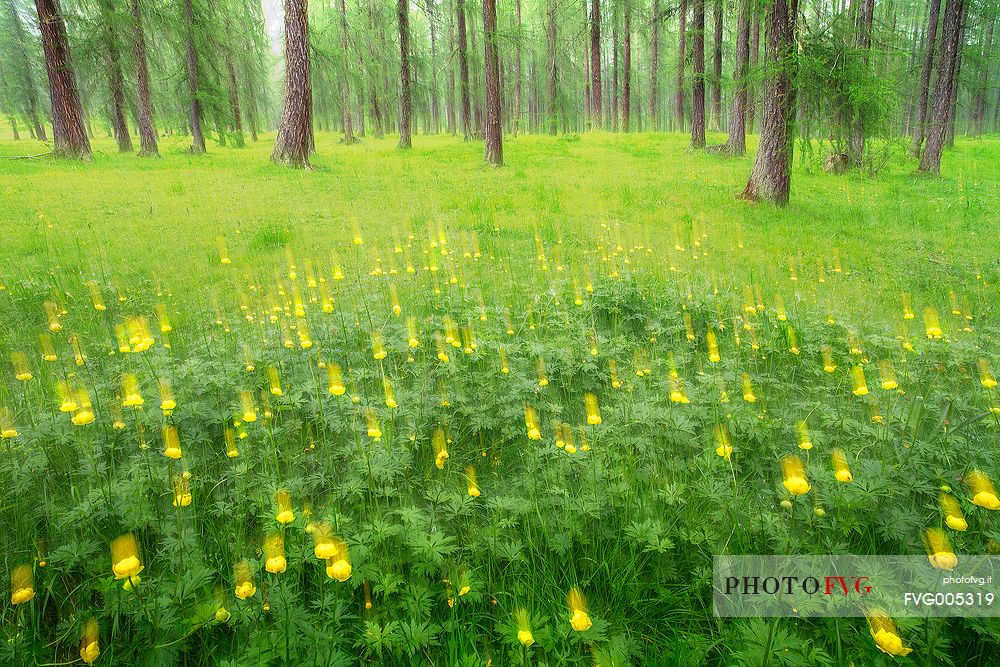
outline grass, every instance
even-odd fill
[[[968,520],[968,530],[947,532],[960,555],[1000,551],[1000,523],[975,497],[984,474],[995,480],[1000,403],[977,364],[997,366],[998,197],[1000,142],[964,140],[945,157],[944,179],[915,177],[910,161],[896,159],[876,178],[831,175],[797,164],[791,205],[781,210],[737,200],[752,162],[688,152],[684,135],[595,135],[510,139],[503,170],[481,165],[481,145],[418,135],[413,152],[398,153],[391,139],[339,147],[335,135],[319,135],[313,172],[294,172],[268,164],[269,142],[189,158],[181,141],[165,140],[160,160],[115,155],[103,139],[92,164],[0,160],[0,354],[12,364],[0,376],[0,429],[18,433],[0,441],[0,525],[9,539],[0,550],[14,593],[30,584],[35,597],[16,606],[0,600],[3,664],[26,665],[75,661],[96,635],[102,665],[416,665],[880,664],[890,661],[873,643],[864,619],[723,620],[711,616],[711,563],[715,553],[922,554],[925,531],[946,525],[938,494],[947,487]],[[1000,645],[994,625],[970,619],[896,620],[911,662],[985,665]],[[811,489],[795,496],[783,482],[781,461],[800,459]],[[136,581],[116,579],[111,567],[134,553],[145,567]],[[40,152],[27,142],[0,141],[0,156]],[[854,479],[838,482],[830,460],[841,449]],[[139,409],[123,405],[131,375],[146,401]],[[923,317],[940,316],[942,337],[927,337]],[[164,456],[176,428],[182,456]],[[55,360],[44,360],[39,335],[51,340]],[[245,600],[233,594],[249,578],[254,590]],[[860,371],[871,391],[851,392]],[[798,447],[805,422],[814,447]],[[592,394],[602,419],[587,421]],[[902,292],[917,317],[903,319]],[[280,552],[285,571],[265,571]],[[724,431],[734,449],[717,451]],[[91,401],[95,420],[80,419]]]

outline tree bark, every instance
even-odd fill
[[[186,47],[186,72],[189,96],[188,109],[188,120],[191,132],[192,142],[191,152],[195,154],[201,154],[207,151],[202,126],[202,109],[199,97],[198,62],[195,41],[195,20],[192,0],[183,0],[184,24]]]
[[[623,37],[623,61],[621,111],[621,123],[622,131],[628,133],[630,129],[631,103],[631,0],[624,0]]]
[[[713,76],[711,92],[711,127],[716,131],[721,130],[722,103],[721,85],[723,53],[722,49],[723,31],[723,0],[715,0],[713,7],[714,29],[713,56]]]
[[[692,99],[691,148],[699,149],[705,147],[705,75],[704,43],[705,23],[705,0],[694,0],[694,23],[692,53],[693,72]]]
[[[600,0],[591,0],[590,34],[591,38],[590,48],[591,64],[591,107],[592,129],[599,129],[602,125],[601,65],[601,50],[600,41],[601,27]]]
[[[916,112],[916,121],[914,129],[911,152],[914,157],[919,157],[925,136],[926,128],[928,98],[931,75],[933,70],[941,0],[929,0],[929,7],[924,60],[921,75],[919,94]]]
[[[652,0],[651,38],[650,55],[649,114],[652,131],[658,131],[660,127],[658,113],[658,100],[659,44],[660,4],[660,0]]]
[[[341,110],[344,133],[342,140],[344,144],[350,145],[356,142],[353,131],[351,107],[351,95],[349,75],[351,51],[348,46],[348,27],[345,0],[339,0],[339,10],[341,27],[340,36],[341,49],[344,60],[344,70],[341,76]]]
[[[977,138],[984,133],[986,117],[986,95],[988,90],[989,74],[989,69],[991,65],[991,60],[993,40],[996,17],[985,18],[988,22],[981,52],[979,80],[976,90],[973,118],[973,133]]]
[[[235,146],[241,148],[245,146],[245,141],[243,131],[242,115],[240,106],[238,81],[234,64],[231,53],[227,52],[225,55],[225,61],[227,72],[227,86],[229,99],[230,113],[232,117],[232,130]]]
[[[869,51],[871,46],[871,37],[874,8],[874,0],[860,0],[855,25],[855,48],[862,53],[862,66],[867,70],[870,65]],[[865,137],[864,108],[857,108],[851,119],[849,134],[848,155],[849,163],[853,166],[860,166],[864,161]]]
[[[400,72],[401,88],[399,130],[400,136],[397,148],[403,150],[410,149],[412,145],[411,140],[411,89],[408,0],[397,0],[397,12],[400,48],[401,57],[400,64]]]
[[[959,49],[959,37],[964,9],[964,0],[946,0],[945,10],[941,33],[941,48],[938,63],[938,72],[928,117],[926,146],[920,160],[919,171],[927,173],[939,174],[941,156],[944,145],[950,106],[950,95],[952,83],[955,76],[957,54]]]
[[[92,158],[91,148],[84,124],[85,120],[74,71],[71,64],[66,27],[58,5],[58,0],[35,0],[47,71],[52,109],[53,137],[54,143],[53,154],[59,157],[88,160]]]
[[[517,137],[520,127],[522,112],[522,57],[521,42],[523,37],[522,32],[521,0],[516,0],[516,19],[517,33],[515,45],[515,87],[513,113],[513,136]]]
[[[102,36],[104,41],[104,48],[107,61],[107,69],[109,90],[112,104],[111,111],[111,121],[113,134],[115,138],[119,152],[131,152],[133,148],[131,138],[125,116],[125,99],[124,84],[118,47],[117,22],[113,15],[114,9],[109,0],[101,0],[99,4],[99,15],[104,28]]]
[[[456,95],[455,69],[450,56],[448,57],[448,103],[446,108],[447,114],[447,130],[449,134],[455,135],[457,131]],[[449,6],[448,15],[448,36],[449,54],[455,53],[456,49],[454,19],[454,15]]]
[[[554,137],[557,132],[557,85],[558,81],[557,58],[557,13],[558,7],[557,0],[548,0],[548,6],[547,10],[548,16],[547,45],[548,60],[547,69],[548,117],[548,133]]]
[[[472,140],[472,131],[469,76],[467,34],[467,29],[465,15],[465,0],[456,0],[456,14],[458,37],[458,45],[460,89],[461,119],[464,141]]]
[[[25,96],[26,116],[29,123],[29,129],[39,141],[46,141],[47,137],[44,124],[40,119],[38,97],[32,72],[31,61],[27,50],[26,33],[20,16],[12,0],[6,0],[5,5],[11,18],[15,53],[18,60],[21,78],[21,83]]]
[[[791,134],[794,100],[793,86],[794,60],[796,53],[794,42],[794,29],[796,18],[796,0],[773,0],[768,9],[768,32],[766,50],[767,60],[772,70],[766,78],[760,142],[754,166],[746,187],[741,196],[751,201],[768,201],[781,206],[787,205],[790,190]]]
[[[498,56],[496,0],[483,0],[483,28],[485,83],[485,104],[486,108],[485,131],[485,162],[495,166],[501,166],[503,162],[499,60]]]
[[[946,125],[945,146],[950,148],[954,146],[954,141],[958,94],[961,81],[961,72],[964,51],[966,22],[967,14],[963,11],[960,21],[954,68],[949,94],[948,117]]]
[[[749,60],[749,14],[750,4],[749,0],[739,0],[736,47],[734,73],[734,90],[732,108],[730,118],[728,139],[724,149],[727,154],[741,156],[746,154],[746,120],[748,100],[748,83],[747,79]]]
[[[430,37],[431,54],[429,66],[431,73],[430,99],[431,103],[431,123],[432,131],[436,134],[440,132],[440,112],[438,91],[437,52],[437,29],[435,13],[435,0],[427,0],[427,8]]]
[[[157,134],[154,126],[147,53],[140,4],[140,0],[131,0],[131,9],[133,24],[133,47],[136,65],[137,118],[140,141],[140,150],[139,155],[145,157],[159,157]]]
[[[307,0],[284,0],[285,53],[286,67],[286,77],[284,93],[284,105],[275,145],[271,157],[272,161],[297,168],[310,168],[309,155],[313,146],[312,117],[312,94]]]
[[[680,0],[678,9],[679,15],[678,52],[677,87],[675,101],[675,113],[679,131],[683,131],[684,127],[685,106],[684,83],[686,56],[687,0]]]
[[[753,16],[751,32],[750,59],[750,65],[751,71],[756,71],[758,66],[759,58],[760,16],[761,12],[760,8],[755,5],[751,5]],[[752,132],[754,128],[756,120],[756,113],[759,90],[748,81],[747,122],[747,131]]]

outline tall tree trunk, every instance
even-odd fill
[[[351,107],[351,96],[349,75],[351,51],[348,46],[348,27],[345,0],[340,0],[339,5],[340,21],[341,25],[340,38],[342,55],[344,59],[344,68],[340,78],[341,110],[344,133],[342,141],[348,146],[356,142],[353,131]]]
[[[759,46],[761,9],[756,5],[751,5],[751,9],[753,16],[751,32],[750,55],[750,65],[751,71],[756,71],[758,67],[760,50]],[[747,124],[747,129],[750,133],[753,131],[755,124],[757,104],[760,91],[748,79]]]
[[[749,14],[750,4],[749,0],[739,0],[736,47],[734,73],[734,90],[728,137],[725,147],[725,152],[732,155],[745,155],[746,149],[746,121],[748,98],[748,83],[747,79],[749,60]]]
[[[692,99],[691,147],[697,149],[705,147],[705,75],[704,43],[705,23],[705,0],[694,0],[694,23],[692,53],[693,72]]]
[[[156,130],[154,125],[146,47],[140,4],[140,0],[131,0],[131,9],[133,25],[133,45],[136,67],[136,89],[137,117],[140,142],[140,156],[147,157],[155,157],[159,156]]]
[[[230,113],[232,117],[232,130],[235,146],[242,149],[245,145],[241,108],[240,106],[238,81],[234,64],[231,53],[227,52],[225,55],[225,62],[227,70],[227,86],[229,99]]]
[[[440,114],[438,88],[437,55],[437,29],[435,11],[435,0],[427,0],[427,8],[430,36],[431,54],[429,66],[431,71],[431,84],[430,88],[431,112],[431,123],[432,131],[436,134],[440,132]]]
[[[15,116],[9,114],[8,119],[10,124],[14,141],[19,141],[20,137],[17,120]]]
[[[192,0],[183,0],[184,24],[186,47],[186,72],[189,96],[188,113],[192,139],[191,153],[200,154],[206,151],[205,139],[202,127],[202,106],[199,98],[198,61],[195,40],[195,20]]]
[[[620,2],[613,2],[611,7],[612,38],[611,45],[611,68],[612,82],[609,92],[609,113],[610,129],[617,133],[619,126],[619,119],[618,117],[620,100],[619,91],[619,85],[620,81],[619,76],[619,55],[620,51],[619,44],[618,14],[617,7]]]
[[[855,23],[855,48],[862,53],[862,64],[866,71],[870,65],[869,51],[871,46],[871,37],[874,8],[874,0],[860,0]],[[857,108],[851,119],[849,134],[849,145],[848,156],[850,164],[854,166],[859,166],[864,162],[865,134],[864,112],[863,108]]]
[[[132,142],[125,116],[125,99],[124,84],[118,47],[117,20],[113,15],[114,9],[109,0],[101,0],[99,4],[99,14],[103,27],[104,48],[107,59],[107,68],[109,91],[112,104],[111,111],[112,130],[116,141],[119,152],[129,152],[133,150]]]
[[[680,0],[678,8],[679,23],[678,42],[678,57],[677,84],[675,102],[675,114],[679,131],[683,131],[684,127],[685,104],[684,83],[686,60],[687,3],[687,0]]]
[[[959,36],[965,7],[964,0],[946,0],[945,10],[941,32],[941,48],[938,63],[938,73],[928,115],[926,147],[921,157],[919,170],[926,173],[939,174],[941,155],[944,146],[950,109],[950,96],[952,83],[956,73],[956,59],[960,47]]]
[[[271,158],[274,162],[298,168],[310,168],[309,155],[313,147],[312,112],[312,94],[307,0],[284,0],[285,55],[286,67],[286,77],[284,95],[284,106],[274,147]]]
[[[652,0],[651,39],[650,56],[649,112],[651,129],[657,132],[660,128],[658,110],[658,102],[659,46],[659,27],[661,19],[660,14],[660,0]]]
[[[991,59],[994,31],[996,20],[996,16],[983,19],[988,22],[983,40],[980,62],[979,82],[976,88],[973,116],[973,130],[974,136],[978,137],[982,135],[985,129],[986,113],[986,95],[988,90],[989,70],[992,63]]]
[[[384,73],[384,69],[377,65],[379,60],[378,46],[384,44],[384,34],[380,21],[378,33],[381,39],[377,40],[372,38],[370,46],[373,66],[370,73],[369,88],[369,95],[372,119],[374,125],[373,132],[376,139],[383,139],[385,118],[379,101],[378,90],[378,74],[380,70]],[[371,35],[376,35],[374,0],[368,0],[367,9],[368,26]]]
[[[938,29],[941,0],[929,0],[928,22],[925,40],[926,40],[924,59],[921,75],[919,94],[916,112],[916,121],[913,134],[913,141],[911,152],[914,157],[919,157],[926,132],[928,97],[931,76],[934,64],[936,43]]]
[[[721,85],[723,53],[722,49],[723,31],[723,0],[716,0],[713,4],[714,31],[713,52],[713,76],[711,92],[711,128],[716,131],[721,131],[722,101]]]
[[[515,86],[513,116],[513,136],[517,136],[520,126],[522,115],[522,57],[521,44],[523,36],[522,31],[521,0],[516,0],[516,15],[517,37],[515,45]]]
[[[557,84],[558,80],[557,59],[557,22],[558,0],[548,0],[547,15],[548,15],[547,48],[548,61],[547,68],[548,124],[548,133],[554,137],[557,132]]]
[[[623,29],[624,34],[623,49],[623,63],[622,106],[621,116],[622,130],[626,133],[630,131],[631,102],[631,0],[624,0],[625,4],[624,8]]]
[[[957,48],[955,60],[954,73],[952,77],[949,95],[948,116],[945,137],[945,146],[949,148],[954,146],[955,127],[957,114],[957,104],[960,85],[964,51],[966,22],[967,14],[963,11],[960,23]]]
[[[472,140],[472,131],[468,56],[467,35],[467,30],[465,14],[465,0],[456,0],[456,15],[458,35],[458,46],[460,85],[461,119],[464,141]]]
[[[447,113],[447,130],[449,134],[455,135],[457,131],[456,94],[455,67],[449,55],[448,62],[448,101],[446,109]],[[448,12],[448,53],[453,55],[456,50],[455,36],[454,15],[449,5]]]
[[[589,129],[592,125],[592,111],[591,113],[592,99],[591,87],[592,81],[590,71],[590,47],[589,40],[583,40],[584,51],[582,60],[583,66],[584,94],[584,108],[583,125],[584,129]],[[588,0],[583,0],[584,18],[584,31],[590,20],[588,6]]]
[[[484,129],[485,139],[485,162],[500,167],[503,163],[501,113],[500,81],[497,34],[496,0],[483,0],[483,28],[485,83],[485,96],[486,116]]]
[[[35,0],[47,71],[52,109],[53,135],[54,142],[53,153],[59,157],[88,160],[92,158],[91,148],[84,124],[85,120],[75,76],[70,60],[68,40],[64,21],[58,5],[58,0]]]
[[[15,54],[17,58],[21,77],[21,86],[24,92],[26,104],[26,116],[29,123],[29,129],[39,141],[46,141],[47,137],[44,125],[40,120],[38,97],[32,72],[31,63],[27,48],[27,36],[20,16],[13,0],[5,0],[5,7],[10,15]]]
[[[400,136],[397,148],[404,150],[411,148],[411,89],[408,0],[397,0],[397,12],[400,48],[401,59],[400,64],[400,72],[401,88],[399,130]]]
[[[591,0],[591,15],[590,19],[591,35],[590,49],[591,61],[591,75],[592,79],[591,94],[592,98],[591,107],[592,129],[598,129],[602,127],[601,65],[601,52],[600,39],[601,27],[600,0]]]
[[[752,201],[765,200],[783,207],[788,201],[790,189],[791,135],[794,100],[793,86],[794,60],[796,53],[794,42],[794,29],[796,18],[795,0],[773,0],[768,9],[768,32],[766,50],[767,61],[771,70],[766,78],[760,142],[754,166],[747,185],[741,196]]]

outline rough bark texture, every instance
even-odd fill
[[[621,109],[621,127],[624,132],[630,132],[631,99],[631,0],[625,0],[623,24],[623,63]]]
[[[397,148],[405,150],[411,148],[411,85],[410,66],[409,23],[408,0],[397,0],[397,13],[401,59],[400,60],[400,74],[401,88],[399,130],[400,136]]]
[[[919,94],[916,112],[916,121],[913,134],[913,142],[911,150],[913,157],[919,157],[925,136],[928,99],[930,81],[934,63],[941,0],[929,0],[929,7],[924,60],[921,75]]]
[[[945,146],[949,148],[954,146],[955,125],[957,114],[957,104],[964,50],[966,22],[966,15],[963,11],[960,21],[958,40],[956,51],[954,71],[951,81],[949,96],[948,115],[945,137]]]
[[[750,65],[751,71],[755,71],[758,67],[759,57],[760,17],[761,12],[759,7],[755,5],[751,5],[753,16],[751,31],[750,56]],[[756,113],[759,91],[756,86],[751,85],[748,81],[747,124],[747,131],[752,132],[755,125]]]
[[[195,27],[195,20],[192,0],[184,0],[183,5],[185,38],[186,42],[186,72],[189,96],[188,107],[188,120],[191,132],[192,140],[191,153],[200,154],[206,152],[206,147],[202,124],[202,109],[199,97],[198,62],[194,33]]]
[[[458,37],[458,50],[459,62],[461,118],[463,135],[466,142],[472,139],[471,109],[469,83],[468,51],[467,40],[467,29],[465,17],[465,5],[464,0],[456,0],[456,14]]]
[[[871,37],[874,8],[874,0],[860,0],[855,23],[855,48],[862,53],[862,61],[866,70],[869,66],[869,52],[871,45]],[[851,166],[860,166],[864,160],[865,137],[865,127],[863,110],[857,110],[851,119],[848,135],[848,155]]]
[[[448,133],[454,135],[457,131],[457,121],[456,106],[455,102],[456,94],[455,69],[449,55],[448,78],[448,102],[446,106],[447,114],[447,129]],[[456,51],[454,20],[454,15],[449,6],[448,17],[448,53],[452,54]]]
[[[284,95],[284,105],[277,137],[271,158],[274,162],[298,168],[310,168],[309,156],[312,146],[312,95],[307,0],[284,0],[284,9],[286,77]]]
[[[99,15],[104,27],[102,35],[106,59],[109,90],[111,101],[111,122],[113,134],[115,138],[119,152],[131,152],[133,148],[131,138],[125,116],[125,101],[124,80],[121,67],[118,38],[114,14],[114,8],[109,0],[101,0],[99,4]]]
[[[921,157],[919,170],[926,173],[939,174],[941,156],[945,141],[946,128],[950,110],[950,93],[956,67],[956,59],[959,46],[959,38],[961,19],[964,9],[964,0],[946,0],[945,12],[941,32],[941,47],[938,62],[938,74],[928,114],[926,147]]]
[[[747,185],[741,196],[752,201],[764,200],[782,206],[788,203],[790,187],[789,165],[791,160],[790,135],[794,102],[792,80],[795,53],[794,38],[795,13],[794,0],[774,0],[768,8],[768,31],[766,49],[766,57],[771,70],[765,83],[760,142],[754,166]]]
[[[735,54],[733,103],[730,118],[728,139],[724,149],[727,154],[743,156],[746,151],[746,121],[748,98],[748,85],[747,78],[749,62],[749,0],[739,0],[736,49]]]
[[[499,167],[503,163],[501,111],[500,79],[497,34],[496,0],[483,0],[483,28],[486,112],[485,127],[485,162]]]
[[[558,79],[557,60],[557,0],[548,0],[548,17],[547,48],[548,62],[547,66],[548,120],[548,131],[550,135],[556,135],[557,131],[557,83]]]
[[[675,103],[675,114],[677,122],[677,129],[682,132],[684,128],[684,110],[685,108],[684,81],[686,58],[687,0],[680,0],[678,11],[679,15],[678,50],[678,58],[677,81]]]
[[[344,70],[340,76],[341,111],[344,135],[342,141],[346,144],[352,144],[356,141],[354,136],[351,109],[351,96],[349,75],[351,51],[348,46],[348,27],[345,0],[340,0],[339,5],[340,20],[341,26],[340,37],[341,49],[344,60]]]
[[[58,4],[58,0],[35,0],[47,71],[52,109],[53,138],[54,142],[53,153],[60,157],[89,160],[93,156],[84,124],[84,116],[74,71],[71,65],[66,29]]]
[[[705,70],[704,47],[705,11],[705,0],[694,0],[694,22],[692,52],[693,79],[692,92],[691,147],[696,149],[705,147]]]
[[[225,56],[225,60],[227,73],[227,86],[229,99],[230,111],[232,118],[232,133],[235,145],[241,148],[245,146],[243,131],[242,115],[239,97],[239,90],[237,77],[234,63],[231,54],[227,52]]]
[[[650,57],[649,111],[651,129],[655,131],[660,129],[658,110],[658,95],[659,45],[660,0],[652,0],[651,36]]]
[[[431,56],[429,65],[431,73],[431,84],[429,92],[430,96],[431,116],[432,130],[435,134],[440,132],[440,112],[438,90],[437,51],[437,29],[435,13],[435,0],[427,0],[427,10],[430,36]],[[341,0],[342,5],[345,0]]]
[[[517,136],[521,122],[522,108],[522,53],[521,49],[522,33],[522,25],[521,0],[516,0],[516,15],[517,37],[515,44],[515,87],[513,111],[513,136]]]
[[[31,60],[28,54],[26,41],[27,37],[21,18],[12,0],[6,0],[4,4],[7,11],[10,15],[12,26],[12,33],[21,81],[21,86],[24,92],[26,105],[25,113],[29,124],[29,130],[39,141],[46,141],[47,137],[44,124],[40,119],[38,98],[31,66]]]
[[[592,125],[593,129],[599,129],[602,125],[601,65],[601,48],[600,44],[601,32],[600,0],[591,0],[590,32],[591,40],[590,44],[591,68],[591,94],[592,98],[591,111]]]
[[[979,81],[976,90],[973,112],[973,134],[977,137],[982,135],[985,129],[986,115],[986,95],[988,91],[989,74],[996,17],[994,16],[987,19],[988,23],[983,41],[980,63]]]
[[[714,29],[713,54],[713,76],[711,90],[711,127],[718,132],[721,128],[722,104],[721,82],[722,76],[722,65],[723,53],[722,49],[723,31],[723,0],[715,0],[713,7]]]
[[[141,10],[140,5],[140,0],[132,0],[131,7],[133,26],[133,47],[136,65],[136,89],[137,117],[140,142],[140,156],[147,157],[159,156],[157,135],[153,119],[148,62]]]

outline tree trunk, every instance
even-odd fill
[[[749,14],[750,4],[749,0],[739,0],[739,8],[734,73],[734,90],[732,107],[730,119],[728,140],[725,146],[725,152],[731,155],[745,156],[746,148],[746,121],[748,98],[748,83],[747,79],[749,60]]]
[[[992,48],[996,16],[987,18],[988,23],[983,41],[982,50],[980,61],[980,71],[974,104],[973,121],[973,130],[974,136],[978,137],[982,135],[985,129],[986,113],[986,95],[988,90],[989,70],[991,63]]]
[[[687,0],[680,0],[678,10],[679,20],[677,85],[675,101],[675,113],[679,131],[683,131],[684,127],[684,113],[685,109],[684,80],[686,60]]]
[[[101,0],[99,4],[99,16],[103,26],[104,49],[107,60],[108,85],[112,104],[111,113],[112,132],[115,138],[119,152],[131,152],[133,148],[131,138],[125,116],[125,103],[124,82],[118,48],[117,21],[113,15],[114,9],[109,0]]]
[[[438,91],[437,64],[437,29],[435,13],[435,0],[427,0],[427,8],[430,36],[431,54],[429,66],[431,71],[431,84],[430,88],[431,110],[431,123],[432,131],[436,134],[440,132],[440,112]]]
[[[558,7],[557,0],[548,0],[548,6],[547,10],[548,16],[547,45],[548,59],[547,72],[548,114],[548,133],[554,137],[557,132],[557,84],[558,80],[557,59],[557,15]]]
[[[660,128],[658,110],[659,41],[660,9],[660,0],[652,0],[651,40],[650,53],[650,75],[649,98],[649,112],[651,129],[657,132]]]
[[[945,146],[949,148],[954,147],[954,140],[957,111],[957,102],[961,79],[960,78],[964,52],[966,20],[967,14],[963,13],[961,17],[955,59],[954,73],[952,77],[949,95],[948,116],[945,137]]]
[[[21,78],[21,85],[24,91],[26,106],[26,117],[29,124],[29,129],[39,141],[46,141],[47,137],[44,124],[40,119],[38,98],[31,69],[31,59],[28,54],[26,33],[20,16],[12,0],[6,0],[5,5],[10,16],[12,29],[15,53],[18,59]]]
[[[619,120],[618,116],[620,106],[619,85],[620,81],[619,76],[619,55],[620,51],[619,44],[618,14],[617,7],[620,2],[613,2],[611,6],[612,39],[611,44],[611,70],[612,82],[609,92],[609,103],[608,108],[610,129],[616,133],[619,128]]]
[[[202,109],[199,97],[198,63],[194,32],[195,28],[195,20],[192,0],[183,0],[186,48],[186,70],[189,98],[188,113],[192,139],[191,153],[200,154],[206,151],[205,140],[202,127]]]
[[[590,52],[591,60],[590,64],[592,81],[591,92],[592,99],[591,104],[592,129],[599,129],[602,125],[601,65],[601,54],[600,37],[601,27],[600,0],[591,0],[591,15],[590,19],[591,35]]]
[[[341,24],[340,38],[342,55],[344,59],[344,67],[341,77],[341,111],[344,130],[343,143],[347,145],[355,144],[355,139],[353,131],[351,108],[351,96],[349,75],[351,51],[348,46],[348,27],[345,0],[340,0],[339,5]]]
[[[447,130],[449,134],[455,135],[457,131],[456,95],[455,69],[451,59],[451,55],[448,56],[448,101],[446,109],[447,113]],[[454,15],[449,6],[448,15],[448,54],[454,54],[456,49],[455,36]]]
[[[751,201],[768,201],[781,206],[787,204],[790,190],[791,134],[794,100],[792,87],[796,52],[794,42],[794,27],[796,19],[795,0],[773,0],[768,9],[768,32],[766,50],[767,60],[772,70],[766,78],[760,142],[754,166],[747,185],[741,196]]]
[[[621,110],[621,125],[623,132],[629,133],[630,129],[631,103],[631,0],[624,0],[623,37],[623,62]]]
[[[410,66],[409,25],[408,0],[397,0],[397,12],[400,48],[401,59],[400,64],[400,72],[401,88],[399,130],[400,136],[397,148],[404,150],[411,148],[411,85]]]
[[[284,0],[285,53],[286,67],[286,77],[284,95],[284,105],[277,136],[271,158],[274,162],[297,168],[310,168],[309,155],[313,146],[312,115],[312,95],[307,0]]]
[[[458,35],[458,48],[459,62],[461,118],[464,141],[472,140],[472,131],[468,56],[467,35],[467,29],[465,17],[465,0],[456,0],[456,15]]]
[[[691,148],[698,149],[705,147],[705,75],[704,43],[705,23],[705,0],[694,0],[694,23],[692,53],[693,74],[692,99]]]
[[[916,112],[916,121],[914,129],[911,152],[914,157],[919,157],[924,139],[926,130],[928,97],[931,75],[933,70],[941,0],[929,0],[928,24],[927,24],[925,53],[920,83],[919,95]]]
[[[938,73],[928,115],[926,146],[921,158],[919,170],[926,173],[939,174],[941,156],[944,145],[950,108],[950,95],[952,83],[955,76],[957,54],[960,48],[959,39],[961,23],[965,7],[964,0],[946,0],[945,11],[941,32],[941,48],[938,63]]]
[[[711,95],[711,127],[716,131],[721,131],[722,101],[721,85],[723,53],[722,49],[723,31],[723,0],[715,0],[713,7],[714,29],[713,56],[713,75]]]
[[[483,0],[483,28],[485,83],[485,104],[486,108],[485,131],[485,162],[495,166],[501,166],[503,161],[501,115],[500,78],[497,38],[497,25],[496,0]]]
[[[85,120],[74,71],[71,66],[68,40],[64,21],[58,5],[58,0],[35,0],[47,71],[52,109],[53,136],[54,142],[53,153],[59,157],[89,160],[93,157],[84,124]]]
[[[753,16],[751,34],[750,57],[750,65],[751,71],[756,71],[758,66],[759,60],[760,15],[761,11],[759,7],[755,5],[751,5]],[[747,131],[752,132],[754,128],[756,120],[756,112],[759,90],[748,81],[747,122]]]
[[[862,53],[862,62],[864,69],[868,70],[870,63],[869,52],[871,45],[871,37],[874,7],[874,0],[860,0],[855,25],[855,48]],[[849,132],[848,155],[849,163],[853,166],[860,166],[863,162],[864,157],[865,139],[864,109],[858,108],[851,119]]]
[[[515,87],[513,113],[513,136],[517,136],[520,126],[522,114],[522,50],[521,52],[522,30],[521,0],[516,0],[516,17],[517,33],[515,45]]]
[[[236,72],[231,53],[227,52],[225,55],[225,62],[227,70],[227,86],[229,99],[230,111],[232,118],[232,127],[235,146],[242,149],[245,145],[243,130],[242,116],[239,98],[239,90]]]
[[[140,4],[140,0],[131,0],[131,9],[133,24],[133,47],[135,56],[137,81],[136,85],[137,117],[140,142],[140,156],[147,157],[159,157],[156,128],[154,127],[146,46]]]

